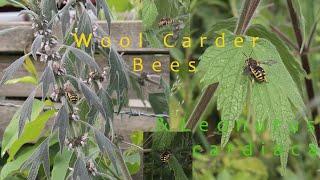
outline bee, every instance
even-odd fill
[[[95,81],[103,82],[105,80],[105,76],[104,78],[103,74],[101,74],[96,71],[93,71],[89,73],[89,75],[88,82]]]
[[[78,95],[76,93],[72,92],[66,92],[66,95],[69,101],[75,104],[79,99]]]
[[[265,71],[261,66],[261,64],[264,64],[271,65],[276,63],[276,61],[271,60],[263,62],[260,62],[256,60],[251,57],[248,58],[246,55],[247,60],[246,58],[245,62],[244,73],[247,74],[251,75],[256,81],[260,83],[265,82],[267,82],[266,76],[266,72]]]
[[[169,25],[172,25],[175,21],[175,20],[168,17],[164,18],[161,18],[158,24],[159,28]]]
[[[161,162],[165,163],[169,163],[168,162],[171,156],[171,152],[167,150],[165,151],[160,154],[160,158]]]

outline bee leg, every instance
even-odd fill
[[[253,85],[255,81],[254,78],[251,78],[251,82]]]

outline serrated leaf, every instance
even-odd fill
[[[304,85],[304,81],[303,77],[305,77],[306,73],[302,67],[299,62],[292,54],[289,50],[287,46],[282,42],[280,38],[279,38],[273,33],[269,31],[264,27],[260,25],[251,25],[247,32],[248,35],[267,39],[268,40],[276,47],[279,53],[284,64],[295,82],[302,93],[302,90]]]
[[[199,72],[204,74],[202,81],[205,85],[219,82],[219,86],[215,94],[217,98],[217,106],[221,113],[221,119],[227,123],[223,124],[224,131],[222,133],[222,146],[226,146],[235,122],[240,116],[245,106],[249,104],[256,120],[262,122],[267,121],[275,144],[283,148],[283,152],[280,156],[283,169],[285,168],[287,161],[288,154],[290,146],[289,123],[295,120],[295,111],[292,110],[292,107],[299,112],[305,108],[304,104],[297,87],[282,61],[275,47],[266,39],[260,38],[253,49],[250,37],[245,36],[243,47],[237,48],[233,46],[234,35],[227,31],[223,31],[226,33],[226,44],[224,48],[209,47],[201,57],[200,63],[198,67]],[[242,54],[249,56],[252,52],[252,58],[262,61],[272,60],[277,62],[271,66],[261,64],[265,71],[268,82],[259,83],[255,82],[251,85],[251,78],[247,75],[243,73],[243,69],[246,57]],[[280,128],[273,128],[273,123],[280,120]],[[250,102],[245,101],[250,99]]]
[[[31,51],[32,55],[35,60],[37,59],[37,54],[36,54],[39,49],[41,46],[42,39],[43,37],[42,35],[38,35],[34,40],[31,47]]]
[[[68,49],[77,57],[77,59],[91,67],[100,72],[101,71],[99,65],[95,62],[94,58],[90,56],[90,55],[83,51],[79,49],[69,46],[68,45]]]
[[[37,149],[30,157],[27,161],[25,161],[21,167],[21,171],[28,169],[30,167],[29,175],[28,176],[28,180],[35,180],[38,173],[39,168],[41,164],[43,165],[45,172],[46,177],[49,179],[50,177],[50,168],[49,149],[49,138],[46,138],[39,146]]]
[[[117,162],[115,158],[116,157],[115,148],[116,148],[114,144],[102,133],[99,131],[95,129],[94,132],[96,141],[101,152],[110,159],[113,165],[117,172],[118,172],[117,166]]]
[[[4,70],[4,74],[0,82],[0,86],[4,84],[8,79],[12,78],[12,77],[15,73],[23,64],[26,56],[30,55],[28,54],[26,55],[25,55],[21,57],[15,61],[8,67]]]
[[[50,85],[54,85],[55,81],[55,79],[53,71],[51,66],[49,64],[45,69],[41,77],[40,82],[41,84],[42,82],[42,98],[44,99],[47,95]]]
[[[33,90],[27,99],[23,104],[21,108],[21,113],[19,121],[19,126],[18,137],[20,136],[24,127],[25,123],[25,122],[27,119],[31,120],[32,106],[34,99],[36,91],[36,90],[37,89]]]
[[[84,161],[81,157],[78,157],[76,161],[74,166],[73,179],[76,180],[90,180],[91,178],[88,173],[85,162]]]
[[[54,132],[57,128],[58,130],[59,144],[60,148],[60,152],[61,154],[64,146],[66,136],[67,128],[68,130],[69,115],[67,109],[67,104],[64,103],[59,110],[57,115],[55,119],[55,123],[53,129]]]
[[[153,0],[146,0],[143,2],[142,15],[142,19],[145,30],[146,29],[151,28],[154,23],[155,22],[158,15],[158,12],[157,7]]]

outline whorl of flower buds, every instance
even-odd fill
[[[55,61],[54,63],[53,61],[52,68],[54,73],[59,76],[64,75],[66,74],[66,70],[60,63]]]
[[[40,36],[42,36],[42,41],[40,47],[37,52],[37,55],[41,56],[39,60],[42,62],[54,61],[58,61],[61,59],[61,55],[59,54],[57,46],[58,44],[58,42],[55,36],[52,35],[52,31],[49,26],[48,23],[48,21],[44,19],[44,18],[43,14],[39,19],[33,19],[32,29],[34,30],[34,35],[35,37]]]
[[[71,116],[69,116],[71,120],[76,121],[78,121],[80,118],[78,114],[79,109],[76,107],[75,108],[74,106],[73,111],[70,115]]]
[[[69,139],[68,140],[67,138],[65,143],[69,150],[79,147],[83,147],[87,142],[88,138],[88,134],[86,132],[84,135]]]
[[[95,166],[95,165],[91,159],[88,161],[87,160],[86,167],[88,171],[92,176],[96,176],[97,172],[98,172],[96,167]]]
[[[61,101],[61,97],[64,96],[64,91],[61,89],[57,87],[55,87],[51,95],[50,94],[50,99],[54,102],[59,102]]]

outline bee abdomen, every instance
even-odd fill
[[[68,92],[66,94],[68,99],[69,99],[70,102],[75,103],[79,100],[79,98],[77,94],[76,93],[72,93]]]

